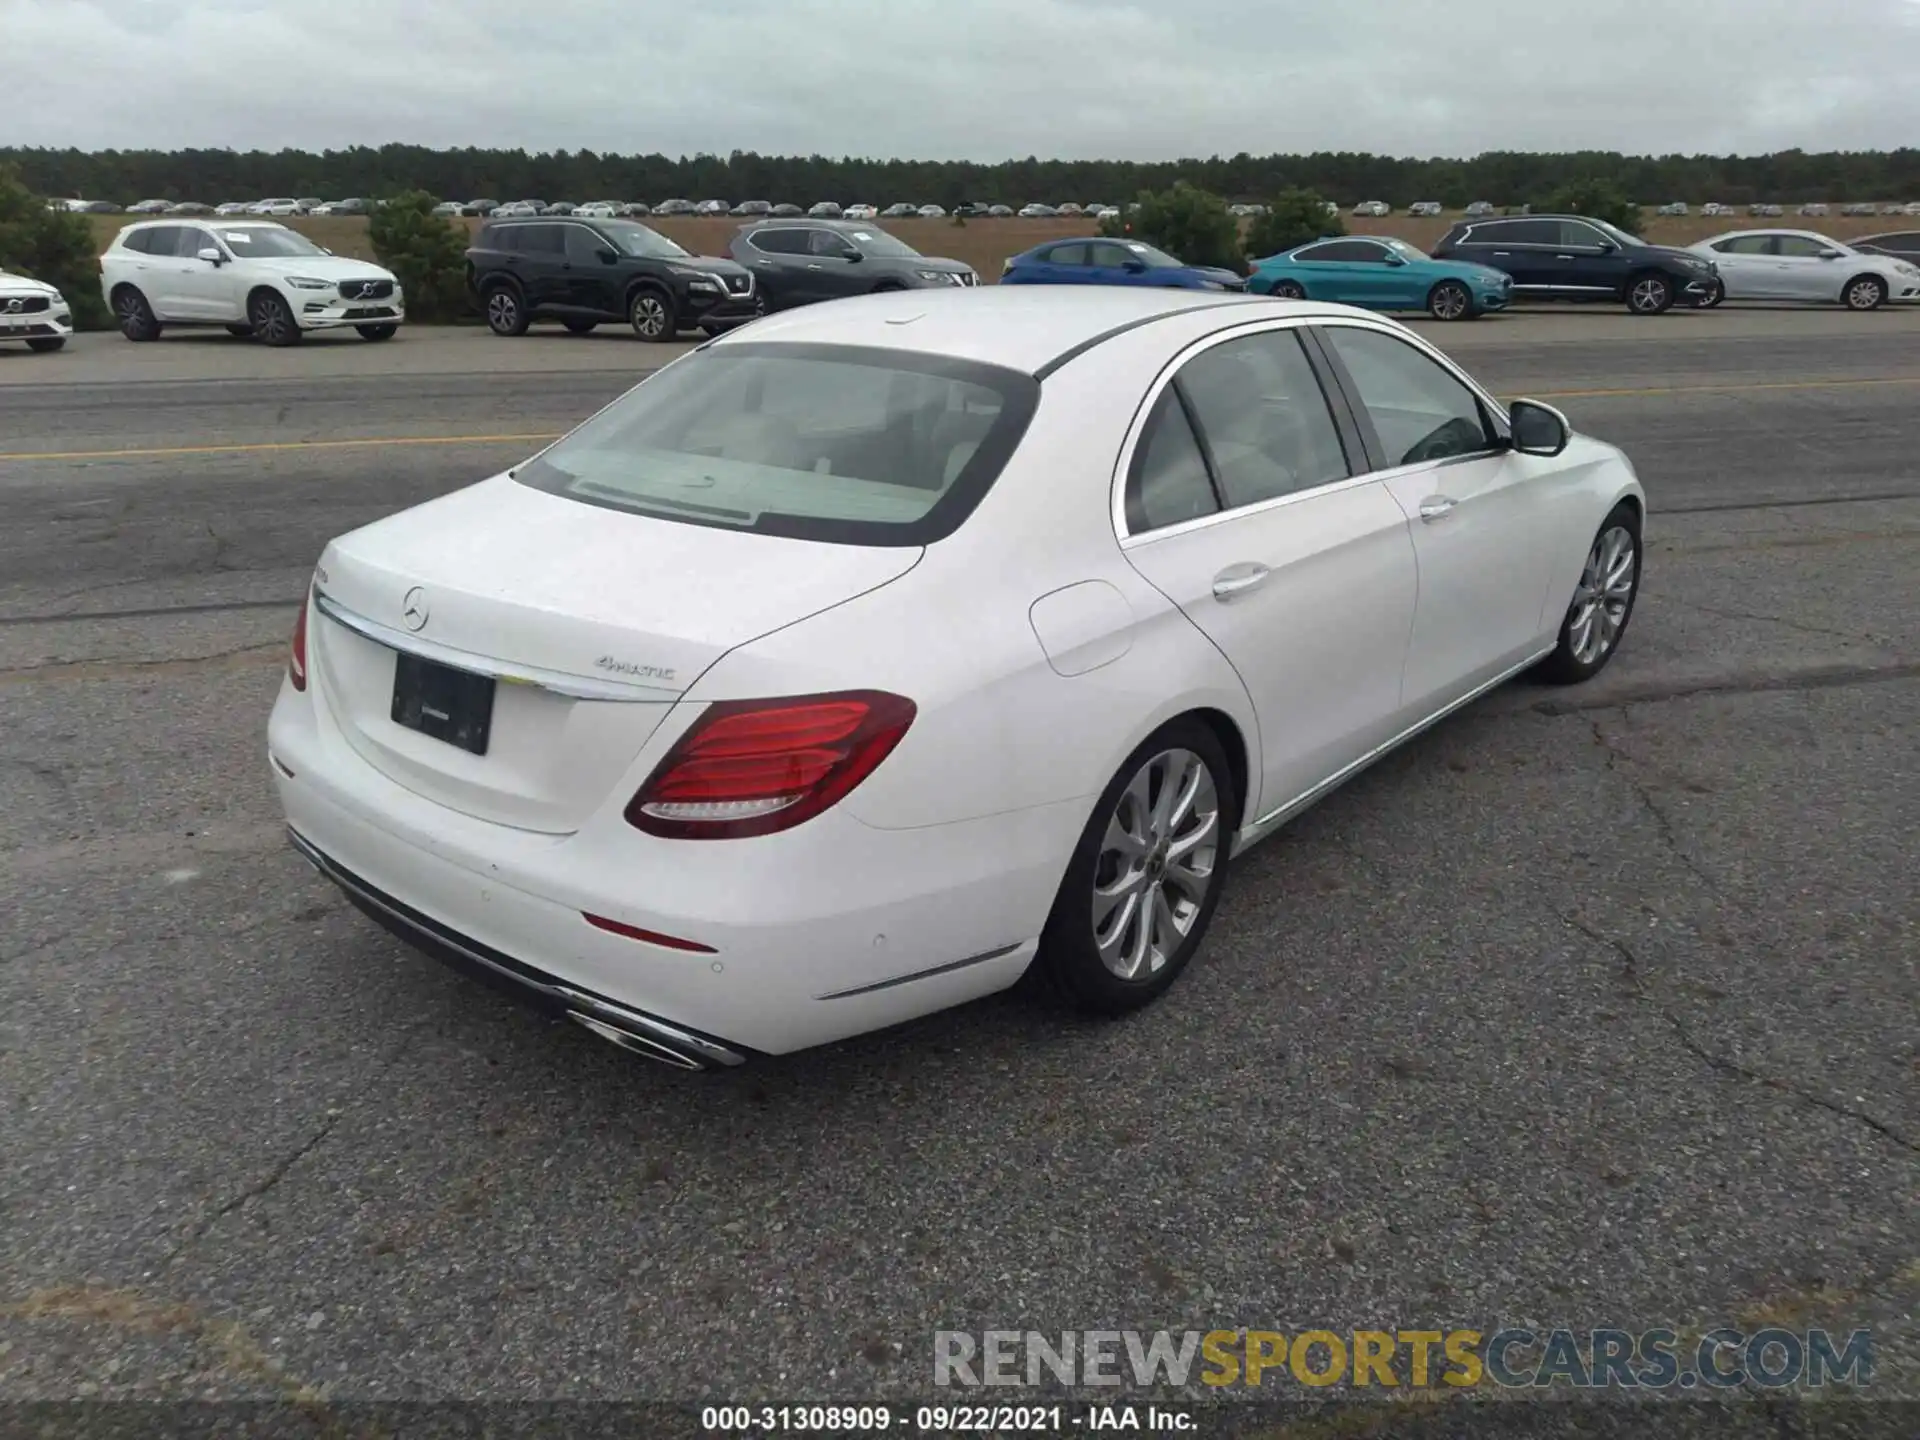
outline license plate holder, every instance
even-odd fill
[[[483,757],[488,748],[496,684],[494,677],[473,673],[397,651],[391,717],[397,724]]]

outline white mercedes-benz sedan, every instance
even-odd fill
[[[1059,997],[1095,1012],[1128,1011],[1167,990],[1201,946],[1231,858],[1423,727],[1527,668],[1564,683],[1599,672],[1628,628],[1639,584],[1644,493],[1627,459],[1537,402],[1502,404],[1407,327],[1352,308],[1203,292],[1065,287],[884,293],[769,317],[678,358],[535,457],[502,474],[337,538],[319,558],[269,731],[269,758],[296,848],[368,914],[422,949],[495,979],[625,1048],[693,1069],[797,1050],[952,1006],[1033,978]]]

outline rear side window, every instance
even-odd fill
[[[151,246],[155,232],[150,229],[133,231],[124,235],[119,243],[123,250],[146,254],[153,253]]]
[[[882,546],[927,544],[954,532],[986,494],[1017,447],[1038,402],[1040,382],[1018,371],[946,357],[849,346],[747,343],[696,351],[666,367],[514,473],[521,484],[580,501],[667,520],[837,543]]]
[[[1136,449],[1125,498],[1128,532],[1139,534],[1215,513],[1220,507],[1208,467],[1176,388],[1170,385],[1163,390]]]
[[[773,228],[754,232],[750,238],[753,247],[765,253],[778,254],[805,254],[808,248],[808,233],[805,229],[785,228]]]
[[[565,252],[565,236],[563,227],[556,225],[526,225],[518,228],[520,232],[518,250],[524,253],[559,255]]]
[[[1716,243],[1713,248],[1718,252],[1743,255],[1765,255],[1773,252],[1772,237],[1765,235],[1748,235],[1735,237]]]

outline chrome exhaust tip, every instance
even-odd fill
[[[575,1010],[568,1010],[567,1018],[605,1040],[627,1051],[683,1070],[700,1071],[708,1067],[696,1057],[681,1053],[656,1040],[612,1025],[597,1017]]]

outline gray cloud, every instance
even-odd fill
[[[1010,157],[1167,159],[1190,155],[1345,150],[1411,155],[1595,148],[1643,153],[1894,148],[1920,133],[1920,0],[1621,0],[1588,8],[1542,0],[1349,0],[1285,7],[1248,0],[959,0],[713,0],[673,5],[575,0],[0,0],[0,28],[12,66],[0,112],[0,144],[99,147],[329,148],[390,142],[684,154],[731,151],[996,160]]]

